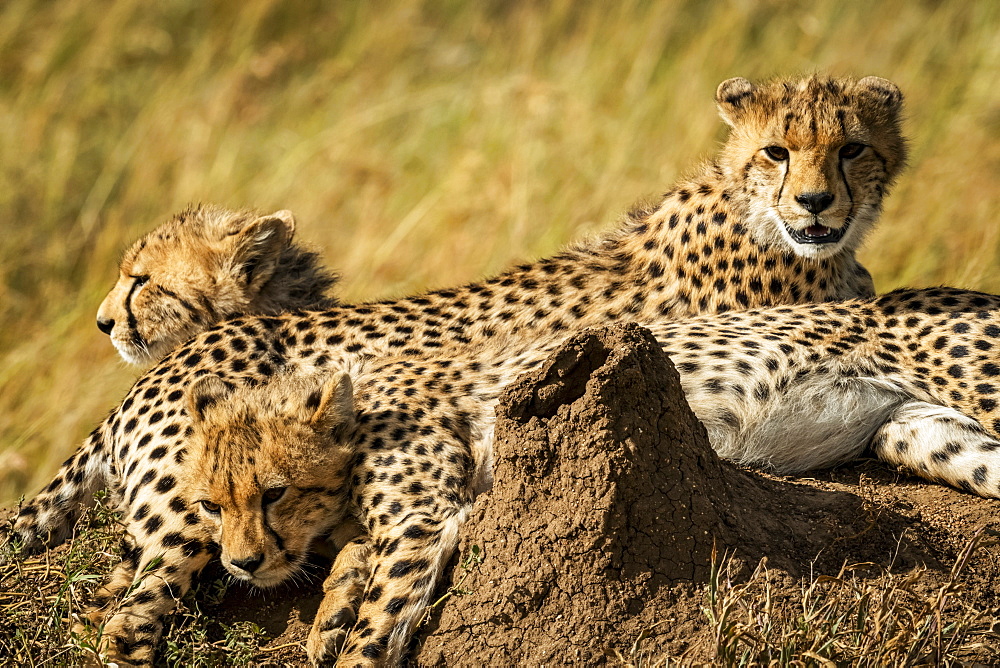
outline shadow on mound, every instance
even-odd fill
[[[674,367],[647,330],[631,324],[589,330],[572,338],[543,366],[508,389],[497,410],[494,489],[480,497],[466,527],[460,549],[465,555],[478,545],[486,559],[473,569],[452,568],[450,584],[473,593],[448,597],[424,628],[415,660],[421,664],[472,665],[502,661],[509,664],[594,663],[616,650],[626,654],[641,633],[649,634],[642,648],[655,656],[669,649],[681,626],[700,614],[700,595],[691,585],[707,581],[714,547],[754,566],[766,554],[770,565],[796,577],[811,567],[836,570],[845,559],[888,564],[896,552],[895,566],[938,560],[914,545],[899,547],[898,538],[909,520],[883,508],[876,523],[860,496],[769,479],[722,462],[709,446],[705,430],[687,407]]]

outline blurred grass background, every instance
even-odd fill
[[[884,76],[899,83],[907,97],[912,164],[889,201],[884,222],[862,255],[880,288],[945,283],[1000,292],[1000,230],[995,212],[1000,204],[1000,2],[705,0],[638,2],[399,0],[393,2],[248,0],[207,3],[190,0],[6,0],[0,4],[0,506],[37,490],[127,388],[138,372],[122,364],[94,323],[98,303],[115,280],[118,255],[128,243],[186,204],[200,201],[296,211],[301,237],[318,245],[344,276],[340,292],[348,299],[384,297],[473,279],[513,261],[548,254],[567,241],[607,227],[634,202],[662,191],[716,148],[724,133],[711,101],[718,81],[737,75],[755,78],[814,72]]]

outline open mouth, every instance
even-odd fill
[[[792,228],[786,224],[785,228],[789,235],[796,243],[809,244],[822,244],[835,243],[841,240],[844,236],[849,227],[849,223],[845,223],[840,229],[834,229],[818,224],[812,225],[802,230],[797,230]]]

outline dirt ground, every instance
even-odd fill
[[[706,589],[714,563],[729,557],[731,581],[742,582],[765,557],[774,606],[795,605],[804,583],[821,575],[836,576],[844,565],[864,564],[851,572],[860,579],[924,571],[913,590],[932,594],[947,584],[951,570],[976,530],[1000,525],[1000,501],[983,499],[901,474],[870,458],[808,477],[780,477],[738,468],[717,458],[681,394],[675,369],[646,330],[631,325],[590,330],[571,339],[547,364],[509,388],[497,409],[495,487],[478,499],[432,609],[414,638],[411,662],[417,665],[653,665],[667,658],[684,664],[716,662],[714,630],[706,614]],[[270,638],[255,663],[305,666],[304,642],[319,602],[318,579],[266,592],[232,586],[221,601],[201,606],[202,611],[227,623],[254,621]],[[995,628],[1000,600],[993,583],[1000,579],[1000,547],[988,539],[970,558],[949,590],[952,601],[939,612],[944,620],[958,608],[975,608],[985,626]],[[984,633],[971,665],[990,665],[997,656],[998,635]]]

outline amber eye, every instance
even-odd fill
[[[856,157],[865,149],[865,145],[858,143],[847,143],[840,149],[839,154],[840,158],[844,159],[848,159]]]
[[[779,146],[769,146],[764,148],[764,152],[773,160],[778,162],[782,162],[788,159],[789,154],[787,149]]]
[[[206,512],[211,515],[218,515],[221,509],[219,505],[208,501],[200,501],[201,505]]]
[[[277,487],[266,490],[263,495],[262,498],[263,505],[267,505],[278,501],[284,494],[288,487]]]

